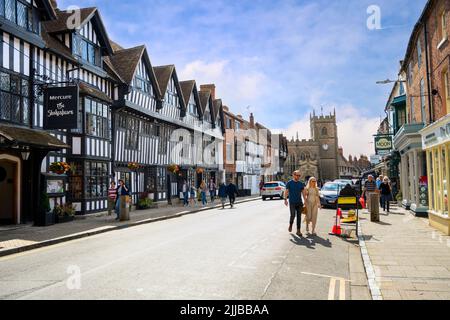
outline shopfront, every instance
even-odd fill
[[[394,147],[400,154],[400,166],[399,170],[400,176],[401,194],[403,199],[402,204],[404,208],[409,209],[417,216],[427,217],[428,213],[428,197],[426,196],[428,192],[427,177],[426,155],[422,148],[422,140],[420,130],[424,128],[424,124],[405,124],[398,132],[394,138]]]
[[[450,115],[447,116],[426,128],[421,131],[424,149],[426,150],[426,154],[428,171],[429,218],[431,226],[450,236],[450,223],[448,197],[448,192],[450,177]]]

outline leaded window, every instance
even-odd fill
[[[109,175],[108,174],[108,164],[105,162],[98,162],[86,161],[85,166],[85,172],[87,184],[86,193],[86,198],[106,198],[107,196]]]
[[[0,0],[0,15],[6,18],[6,19],[31,32],[39,34],[40,32],[40,18],[39,9],[33,6],[26,1],[22,0]]]
[[[28,124],[29,119],[28,80],[22,77],[4,72],[0,72],[0,120],[21,124]]]
[[[73,49],[72,50],[74,55],[79,58],[93,65],[101,66],[101,54],[100,47],[81,36],[77,34],[73,35],[72,45]]]
[[[179,99],[177,91],[173,77],[172,77],[170,81],[166,92],[165,99],[166,104],[167,104],[174,107],[180,108]]]
[[[108,139],[110,136],[110,117],[108,107],[106,104],[97,101],[90,98],[85,98],[86,126],[86,134],[97,137],[102,138]]]
[[[126,122],[127,123],[126,130],[126,143],[125,147],[126,149],[137,150],[139,145],[139,133],[140,123],[139,119],[129,117]]]

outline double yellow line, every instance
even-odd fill
[[[306,272],[302,272],[302,274],[308,275],[325,278],[330,278],[330,283],[329,287],[328,300],[335,300],[336,294],[336,290],[337,282],[339,282],[339,300],[344,301],[342,300],[346,300],[346,282],[351,282],[351,280],[347,280],[343,278],[330,276],[326,275],[310,273]]]

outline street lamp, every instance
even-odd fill
[[[376,84],[382,84],[397,83],[406,83],[406,80],[393,80],[388,79],[381,81],[377,81]]]

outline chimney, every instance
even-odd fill
[[[255,121],[253,113],[251,113],[250,116],[250,127],[253,128],[255,127]]]
[[[211,93],[212,99],[213,101],[216,100],[216,88],[215,84],[207,84],[205,85],[201,85],[200,88],[201,91],[210,91]]]
[[[57,0],[50,0],[51,4],[54,10],[55,8],[55,10],[58,9],[58,7]]]

